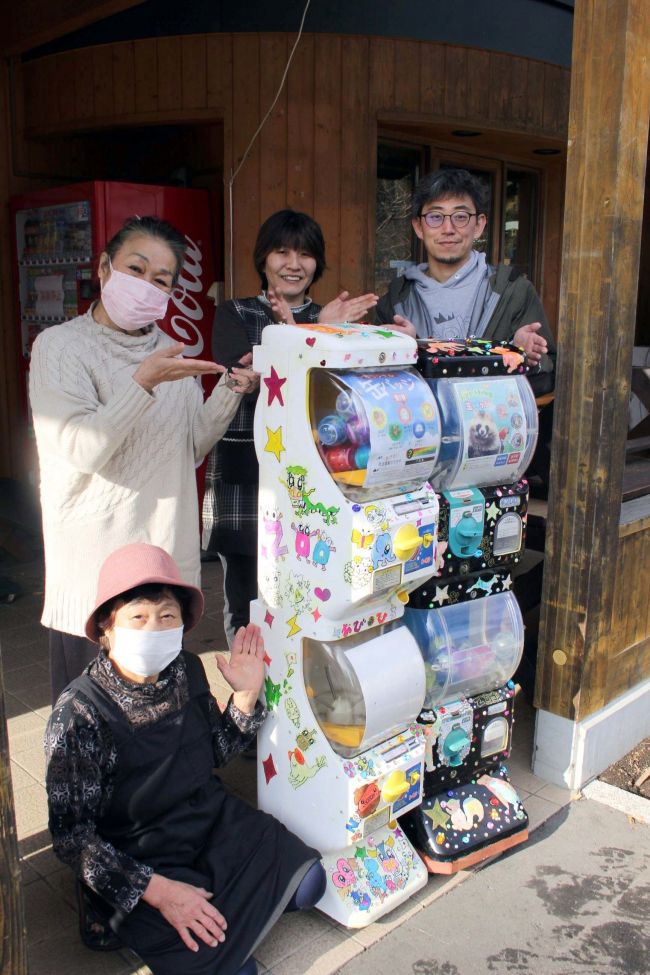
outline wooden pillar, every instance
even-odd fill
[[[606,672],[605,647],[611,621],[619,539],[619,522],[641,239],[650,97],[650,3],[646,0],[575,0],[565,215],[558,337],[559,357],[546,557],[535,705],[553,714],[579,722],[597,708]]]
[[[10,768],[1,657],[0,653],[0,975],[27,975],[25,923],[21,887],[21,873],[18,855],[15,818]]]

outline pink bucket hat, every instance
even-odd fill
[[[98,643],[101,635],[95,617],[101,606],[113,598],[137,586],[152,583],[172,585],[184,589],[190,597],[189,610],[183,626],[186,632],[198,623],[202,615],[204,607],[204,599],[200,589],[183,581],[178,568],[172,557],[162,548],[144,543],[133,543],[117,549],[106,559],[101,567],[99,574],[95,606],[85,625],[85,633],[91,641]]]

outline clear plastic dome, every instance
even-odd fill
[[[520,479],[530,462],[537,442],[538,414],[532,389],[524,376],[495,376],[484,379],[474,377],[428,380],[439,406],[443,433],[436,466],[429,480],[435,490],[512,483]]]
[[[314,439],[324,464],[347,499],[359,501],[372,500],[418,489],[428,479],[436,461],[440,445],[440,420],[437,404],[425,380],[411,367],[369,369],[365,371],[314,369],[309,373],[309,412]]]
[[[425,709],[434,708],[443,703],[503,686],[515,672],[523,652],[524,631],[522,618],[516,599],[512,593],[506,592],[475,600],[458,603],[439,609],[405,609],[404,620],[419,646],[425,662],[426,678]]]
[[[419,648],[403,624],[374,630],[333,642],[324,642],[307,638],[303,642],[303,673],[306,690],[315,717],[335,752],[346,758],[353,757],[404,729],[420,714],[425,692],[425,670]]]

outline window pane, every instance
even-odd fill
[[[374,288],[379,296],[386,292],[390,280],[399,273],[399,263],[417,261],[416,239],[411,226],[411,195],[417,181],[420,177],[422,150],[418,147],[404,146],[378,143],[376,214],[375,263]]]
[[[536,218],[538,179],[537,175],[529,172],[507,169],[506,176],[503,259],[504,263],[514,265],[528,277],[534,281]]]

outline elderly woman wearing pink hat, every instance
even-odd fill
[[[264,675],[264,645],[258,627],[251,624],[237,632],[229,662],[218,656],[218,668],[234,690],[223,714],[211,694],[200,658],[182,650],[182,636],[201,618],[204,600],[199,589],[183,581],[174,560],[159,547],[134,543],[114,552],[102,565],[95,607],[86,624],[86,635],[101,646],[97,657],[60,697],[45,729],[49,823],[56,855],[75,869],[79,882],[82,939],[90,947],[103,948],[126,944],[140,955],[155,975],[250,975],[257,971],[252,952],[283,911],[313,906],[324,891],[324,873],[318,854],[273,818],[226,792],[214,770],[249,745],[266,714],[258,699]]]

